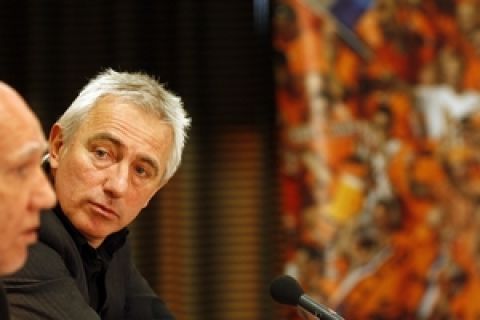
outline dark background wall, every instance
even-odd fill
[[[156,76],[172,90],[181,96],[193,120],[193,124],[182,167],[171,183],[158,194],[132,227],[136,259],[141,270],[155,289],[167,302],[180,319],[273,319],[275,312],[267,288],[279,265],[278,207],[276,196],[275,122],[270,54],[269,5],[268,0],[246,1],[196,0],[162,1],[23,1],[0,1],[0,79],[15,87],[26,99],[40,118],[46,132],[91,77],[107,67],[127,71],[143,71]]]

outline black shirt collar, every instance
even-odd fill
[[[115,252],[121,248],[125,243],[129,231],[125,228],[107,237],[99,247],[95,249],[90,245],[85,237],[76,229],[65,215],[58,204],[53,210],[65,227],[68,233],[70,234],[76,245],[82,258],[87,282],[89,297],[89,305],[94,309],[101,314],[107,298],[105,283],[106,272]]]
[[[98,252],[103,258],[107,258],[107,260],[110,260],[114,253],[123,246],[126,240],[127,236],[129,232],[127,228],[121,230],[108,236],[99,247],[95,249],[91,247],[84,235],[79,232],[72,224],[68,218],[64,214],[59,204],[53,209],[53,210],[57,216],[62,222],[68,232],[69,233],[79,249],[82,255],[85,253],[86,246]]]

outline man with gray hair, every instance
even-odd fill
[[[47,169],[51,177],[59,204],[50,212],[43,215],[39,243],[31,248],[29,258],[23,270],[4,280],[13,319],[38,319],[43,318],[63,320],[120,319],[173,319],[172,315],[133,265],[127,227],[138,215],[157,191],[167,183],[179,166],[190,121],[179,98],[167,90],[153,78],[145,74],[121,72],[106,70],[88,83],[50,131]]]

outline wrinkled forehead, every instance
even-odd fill
[[[81,131],[83,128],[88,127],[94,123],[98,125],[106,124],[117,119],[127,120],[128,125],[134,127],[140,123],[143,123],[143,128],[153,127],[157,127],[158,125],[167,123],[163,114],[153,108],[148,107],[131,97],[116,96],[109,95],[99,98],[96,102],[80,121],[76,127],[76,131]],[[129,114],[130,118],[126,119],[125,114]]]
[[[151,102],[148,97],[139,93],[136,94],[130,93],[127,95],[121,95],[107,94],[99,97],[94,104],[90,112],[105,105],[115,105],[117,104],[132,107],[137,110],[148,115],[163,121],[166,117],[158,108],[151,106]]]
[[[0,83],[0,120],[5,124],[8,116],[13,116],[19,112],[21,108],[23,108],[25,103],[23,101],[14,90],[9,87],[5,83]]]
[[[94,131],[100,131],[104,130],[116,132],[122,132],[134,140],[144,138],[153,143],[170,141],[173,134],[173,129],[170,123],[168,123],[160,116],[153,113],[147,108],[143,107],[131,102],[131,99],[125,99],[114,97],[108,97],[103,99],[98,103],[93,106],[83,121],[77,129],[77,133],[84,136],[87,132],[90,134]]]
[[[39,122],[24,100],[20,96],[15,90],[0,82],[0,135],[9,138],[0,139],[0,152],[9,152],[8,148],[15,149],[20,148],[23,144],[32,143],[44,143],[44,136],[41,126]]]
[[[0,120],[2,124],[8,124],[10,120],[14,121],[37,122],[36,118],[33,113],[30,109],[25,101],[15,90],[4,83],[0,82]]]

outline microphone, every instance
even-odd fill
[[[293,277],[286,275],[282,275],[273,280],[270,286],[270,293],[273,299],[278,303],[301,307],[320,319],[333,320],[344,320],[341,316],[329,308],[318,303],[304,293],[298,282]]]

